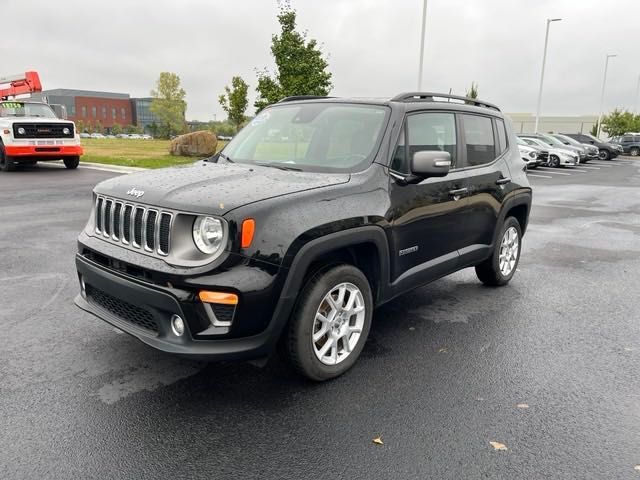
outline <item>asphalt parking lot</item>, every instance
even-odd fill
[[[309,384],[275,361],[262,370],[247,364],[199,364],[159,353],[75,308],[72,301],[78,290],[74,267],[75,239],[89,215],[92,185],[117,173],[82,168],[74,171],[47,165],[0,175],[0,468],[2,479],[311,478],[491,478],[514,479],[561,478],[591,479],[640,478],[640,390],[640,294],[640,161],[623,158],[571,168],[535,170],[529,173],[534,189],[534,206],[518,272],[509,286],[497,290],[481,286],[470,268],[408,294],[377,310],[368,343],[358,364],[344,376],[325,384]],[[503,443],[508,450],[495,450],[489,442]],[[371,442],[380,435],[383,446]]]

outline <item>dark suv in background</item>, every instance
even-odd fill
[[[515,274],[531,205],[531,191],[512,129],[498,108],[483,101],[428,93],[405,93],[387,100],[290,97],[261,111],[218,155],[195,164],[116,177],[95,186],[93,213],[79,237],[76,263],[81,292],[76,299],[76,305],[162,351],[198,358],[266,360],[277,347],[300,373],[319,381],[340,375],[353,365],[365,345],[374,308],[409,290],[466,267],[474,266],[479,280],[490,286],[506,285]]]
[[[616,145],[608,142],[604,142],[589,134],[575,133],[565,133],[561,134],[574,139],[581,143],[595,145],[599,150],[599,159],[604,160],[608,160],[616,158],[618,155],[622,153],[622,149]]]
[[[635,133],[633,134],[626,134],[621,136],[613,137],[611,140],[612,143],[622,148],[623,152],[632,156],[640,156],[640,133]]]

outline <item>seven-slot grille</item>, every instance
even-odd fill
[[[107,197],[98,196],[95,205],[95,229],[97,233],[110,240],[135,249],[139,249],[165,256],[169,255],[171,228],[173,217],[172,213]]]

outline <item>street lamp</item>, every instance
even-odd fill
[[[636,114],[640,113],[640,75],[639,75],[636,89],[635,102],[635,112]]]
[[[607,54],[606,56],[602,87],[601,94],[599,115],[598,119],[597,128],[597,137],[600,138],[601,128],[601,123],[603,114],[604,104],[604,98],[608,67],[609,59],[618,55],[616,54]]]
[[[424,54],[425,38],[426,18],[427,8],[427,0],[424,0],[423,6],[422,21],[422,25],[420,43],[420,56],[419,61],[418,84],[418,91],[421,91],[422,87],[423,67]]]
[[[539,119],[540,115],[542,94],[544,77],[546,60],[548,42],[549,30],[551,22],[561,21],[561,18],[554,18],[552,19],[547,19],[545,39],[544,46],[543,57],[540,81],[537,104],[536,116],[535,121],[534,133],[538,132]]]

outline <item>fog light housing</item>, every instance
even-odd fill
[[[64,135],[69,135],[70,133],[70,132],[69,128],[65,127],[62,131]]]
[[[81,295],[82,297],[86,299],[87,295],[86,294],[86,286],[83,277],[80,277]]]
[[[171,318],[171,327],[172,331],[175,335],[179,337],[183,335],[185,330],[185,327],[183,319],[179,316],[174,314]]]

